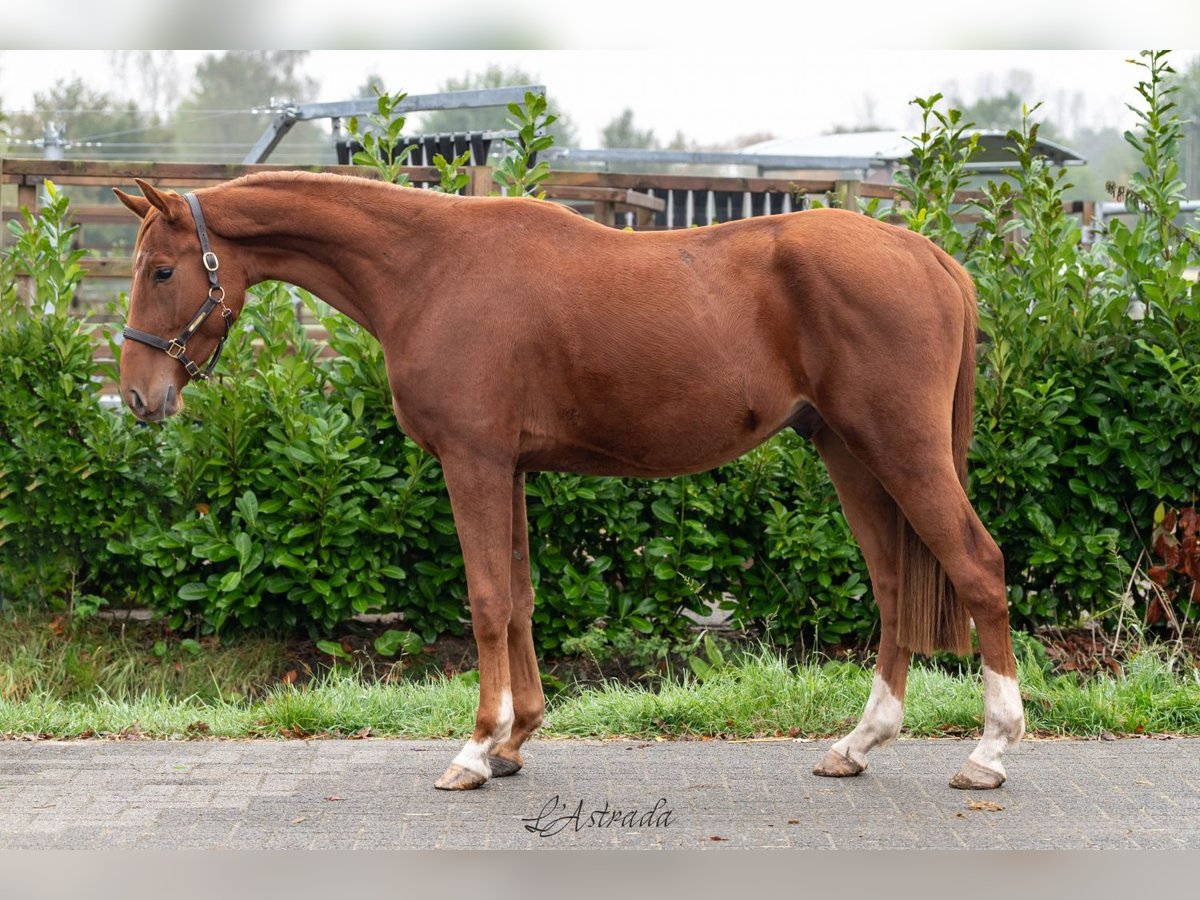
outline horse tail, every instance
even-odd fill
[[[957,600],[954,589],[941,564],[914,530],[902,511],[898,511],[898,644],[914,652],[929,655],[940,649],[959,655],[971,653],[970,618],[965,605]],[[938,260],[957,285],[964,308],[964,318],[960,361],[953,398],[951,431],[954,466],[961,485],[966,489],[968,445],[973,432],[976,370],[975,344],[978,312],[974,285],[969,275],[957,261],[939,249],[934,249]]]

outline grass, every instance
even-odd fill
[[[340,666],[299,687],[281,684],[260,690],[251,675],[271,668],[283,653],[251,641],[177,657],[176,648],[147,662],[144,651],[123,656],[119,646],[98,645],[91,650],[38,649],[39,636],[15,647],[9,627],[0,638],[0,735],[66,737],[121,735],[159,738],[349,736],[370,728],[371,735],[412,738],[463,737],[471,732],[478,690],[469,676],[374,681],[362,671]],[[749,737],[777,735],[816,737],[843,733],[858,719],[870,688],[871,671],[847,662],[791,664],[761,647],[715,669],[704,679],[671,675],[652,685],[612,683],[564,690],[550,700],[544,737]],[[1019,672],[1031,734],[1085,736],[1160,733],[1200,735],[1200,673],[1163,649],[1151,648],[1130,659],[1119,676],[1052,675],[1037,654],[1023,654]],[[913,667],[906,697],[905,733],[909,736],[974,735],[982,726],[982,686],[977,674],[920,663]]]
[[[41,615],[21,617],[0,614],[0,700],[20,699],[42,694],[70,701],[106,696],[125,699],[135,696],[154,695],[195,698],[210,701],[254,697],[266,685],[278,680],[285,667],[286,647],[282,642],[264,637],[244,637],[232,643],[180,641],[178,636],[170,637],[159,625],[95,620],[67,624],[60,618]]]

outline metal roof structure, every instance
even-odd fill
[[[275,109],[276,117],[245,156],[243,163],[263,163],[297,122],[326,118],[336,121],[344,117],[368,115],[377,111],[376,97],[346,101],[299,104],[284,101]],[[500,107],[523,102],[526,93],[545,94],[544,85],[529,84],[502,88],[483,89],[408,96],[397,105],[394,111],[399,113],[470,108]],[[277,106],[273,99],[271,107]]]
[[[892,171],[914,152],[903,131],[871,131],[768,140],[736,151],[702,151],[552,148],[545,153],[545,158],[572,163],[597,163],[609,166],[636,163],[753,167],[761,174],[784,171],[826,171],[853,172],[862,177],[873,171]],[[980,173],[998,173],[1014,164],[1013,143],[1002,131],[978,130],[970,133],[978,135],[980,150],[968,169]],[[1057,165],[1083,165],[1087,160],[1068,148],[1050,141],[1039,139],[1036,144],[1040,153]]]
[[[830,134],[801,138],[782,138],[761,142],[742,149],[739,153],[749,156],[852,159],[869,168],[883,167],[900,163],[912,154],[914,148],[905,132],[898,129]],[[1015,164],[1014,144],[1003,131],[978,129],[965,132],[978,138],[979,151],[967,168],[983,172],[998,172]],[[1087,159],[1065,146],[1039,138],[1036,142],[1037,152],[1058,166],[1084,165]]]

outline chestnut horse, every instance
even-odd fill
[[[983,737],[950,784],[963,788],[996,788],[1006,779],[1001,755],[1023,735],[1024,721],[1009,630],[1002,556],[964,494],[965,460],[972,425],[976,310],[973,285],[962,267],[925,237],[839,209],[808,211],[674,232],[634,233],[601,226],[550,202],[511,198],[465,198],[330,174],[269,173],[247,176],[185,197],[137,182],[145,198],[116,193],[143,220],[136,240],[128,327],[120,365],[122,396],[139,419],[156,421],[180,411],[183,387],[218,350],[251,285],[273,278],[307,288],[368,330],[383,347],[396,418],[407,435],[441,461],[465,562],[472,626],[479,653],[480,696],[474,733],[435,786],[465,790],[522,768],[521,747],[543,720],[544,702],[531,630],[532,590],[524,488],[525,472],[547,470],[618,476],[665,476],[704,471],[736,458],[788,426],[811,438],[826,464],[866,562],[882,620],[876,675],[860,724],[827,751],[814,773],[842,777],[862,772],[869,750],[896,738],[911,653],[969,652],[972,619],[982,657],[986,720]]]

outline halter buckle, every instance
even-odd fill
[[[208,272],[215,272],[218,270],[219,264],[217,257],[212,251],[208,251],[203,254],[202,260],[205,268]]]
[[[170,341],[165,351],[170,358],[174,359],[179,359],[185,351],[185,345],[173,338]]]

